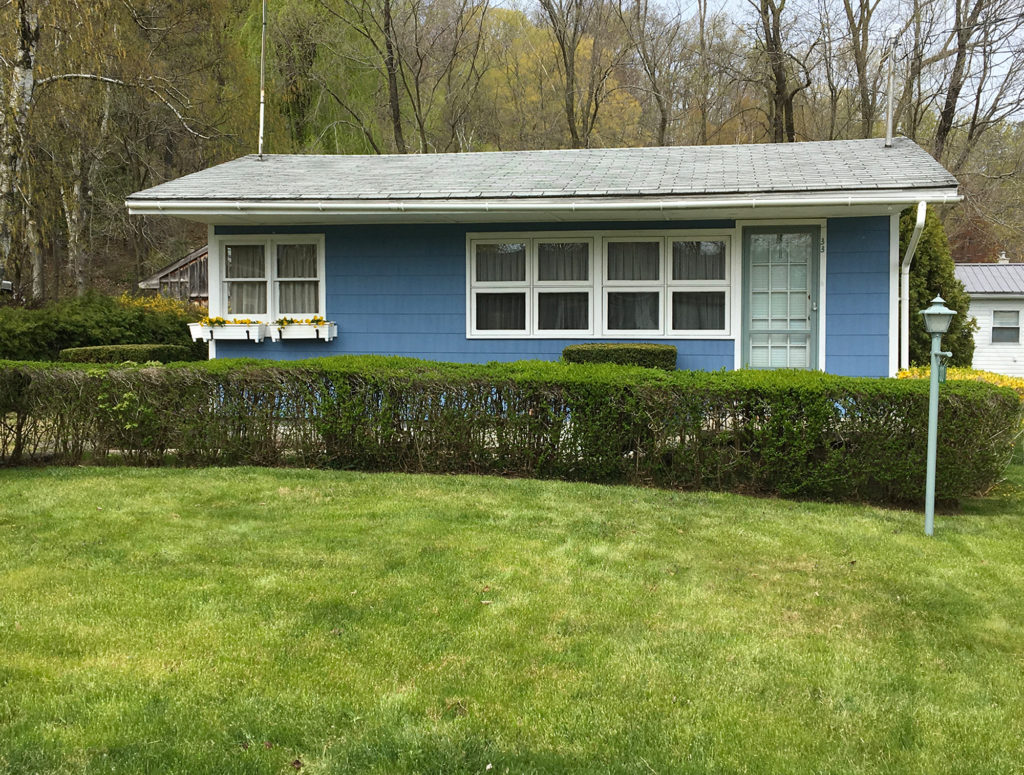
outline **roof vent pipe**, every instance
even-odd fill
[[[262,7],[261,45],[260,64],[260,93],[259,116],[258,141],[258,158],[263,161],[264,128],[265,102],[265,64],[266,42],[267,16],[267,0],[263,0]]]
[[[997,264],[1006,264],[1010,263],[1009,259],[1005,251],[1000,251],[997,260]]]

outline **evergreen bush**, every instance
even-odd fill
[[[605,364],[513,363],[482,366],[438,363],[376,356],[349,356],[294,362],[236,360],[130,368],[91,365],[0,363],[0,463],[40,461],[71,464],[112,459],[144,465],[296,465],[376,471],[475,473],[736,491],[815,499],[920,503],[924,487],[928,384],[924,381],[834,377],[817,372],[667,372]],[[1021,425],[1021,399],[1010,389],[976,382],[947,382],[941,389],[937,497],[949,501],[991,488],[1007,463]]]
[[[948,241],[941,221],[933,208],[927,211],[926,219],[916,251],[910,275],[910,363],[918,366],[930,364],[931,339],[924,326],[923,318],[918,312],[928,307],[935,296],[941,296],[949,308],[957,312],[950,325],[949,331],[943,337],[943,348],[953,354],[949,364],[958,367],[971,367],[975,348],[973,335],[977,327],[975,319],[968,314],[970,299],[962,284],[955,276],[954,265]],[[908,209],[902,214],[900,222],[900,256],[904,254],[916,221],[916,210]]]
[[[202,316],[198,308],[158,306],[91,293],[83,297],[62,301],[37,309],[10,307],[0,308],[0,359],[14,359],[39,361],[56,360],[61,350],[72,348],[118,344],[168,344],[188,347],[196,358],[206,358],[207,343],[192,343],[186,324]]]
[[[570,345],[563,349],[562,356],[564,361],[570,363],[605,363],[663,369],[669,371],[675,371],[677,360],[677,349],[674,345],[639,343],[589,343]]]

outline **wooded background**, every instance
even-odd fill
[[[725,5],[703,0],[675,5],[644,0],[542,0],[496,4],[486,0],[270,0],[268,35],[266,151],[274,153],[420,153],[574,147],[781,142],[884,136],[887,66],[893,62],[896,132],[917,140],[959,178],[966,201],[941,212],[957,260],[991,260],[1001,248],[1017,259],[1024,251],[1024,13],[1019,0],[733,0]],[[84,292],[132,289],[138,280],[205,241],[205,228],[170,218],[129,218],[122,202],[132,192],[255,150],[258,103],[261,0],[0,0],[0,258],[21,299],[41,301]]]

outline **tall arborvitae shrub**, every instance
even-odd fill
[[[955,277],[954,266],[948,241],[941,221],[934,209],[929,209],[914,259],[910,276],[910,360],[912,365],[929,365],[931,340],[925,329],[922,317],[919,312],[927,307],[936,295],[941,296],[949,308],[956,310],[957,314],[943,338],[943,348],[952,353],[951,365],[965,367],[972,366],[974,347],[973,333],[976,329],[976,321],[968,313],[970,298],[961,282]],[[904,254],[916,223],[916,209],[910,208],[902,214],[900,222],[900,256]]]

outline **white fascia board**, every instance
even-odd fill
[[[235,200],[184,200],[128,199],[126,203],[131,215],[170,215],[211,222],[241,218],[290,217],[340,218],[412,220],[425,217],[451,221],[465,219],[551,215],[561,220],[580,220],[602,216],[637,217],[669,219],[701,212],[743,211],[760,213],[764,210],[788,210],[792,208],[832,208],[843,209],[908,206],[924,201],[941,205],[962,200],[956,189],[932,189],[845,194],[781,195],[772,194],[746,197],[720,196],[679,198],[623,198],[610,200],[549,198],[525,200],[509,199],[472,200],[458,199],[430,200]]]

